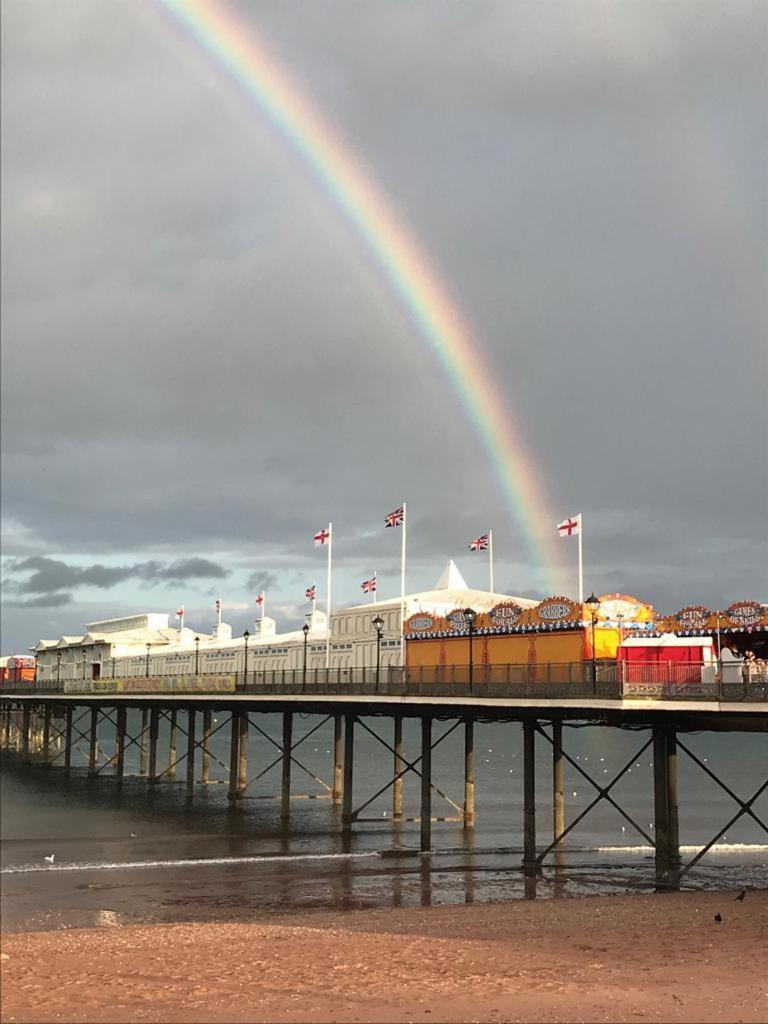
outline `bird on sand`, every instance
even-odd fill
[[[735,897],[735,901],[743,902],[745,898],[746,894],[746,889],[742,888],[738,895]]]
[[[51,855],[44,856],[44,860],[48,863],[53,864],[55,859],[55,855],[51,853]]]
[[[714,921],[718,923],[721,923],[723,919],[720,913],[719,912],[714,915]]]

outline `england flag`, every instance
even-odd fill
[[[572,536],[579,535],[581,515],[576,515],[578,516],[568,518],[557,524],[557,529],[560,536]]]

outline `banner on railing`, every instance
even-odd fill
[[[162,693],[168,692],[181,693],[234,693],[236,688],[236,675],[211,675],[191,676],[153,677],[139,677],[119,679],[79,680],[64,681],[64,692],[84,694],[89,693]]]

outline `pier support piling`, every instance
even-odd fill
[[[523,868],[526,873],[533,873],[536,869],[536,809],[535,800],[536,796],[535,775],[535,734],[536,722],[526,720],[523,724],[523,845]]]
[[[228,798],[232,801],[237,798],[238,777],[239,769],[239,746],[240,724],[240,712],[234,709],[231,713],[229,779]]]
[[[150,711],[149,720],[149,741],[148,764],[148,781],[150,785],[155,785],[157,781],[157,750],[159,730],[159,709],[153,706]]]
[[[88,766],[88,776],[93,778],[97,773],[96,768],[98,749],[97,743],[98,727],[98,718],[99,710],[98,706],[94,704],[90,709],[89,757]]]
[[[141,711],[140,755],[139,772],[139,776],[146,776],[148,768],[148,729],[149,711],[145,706]]]
[[[70,771],[71,767],[72,745],[73,715],[73,705],[67,705],[65,716],[64,762],[64,767],[66,771]]]
[[[342,799],[343,777],[343,751],[342,728],[342,715],[334,715],[333,762],[332,803],[339,806]]]
[[[347,713],[344,717],[344,748],[342,802],[342,827],[345,832],[351,831],[353,808],[353,779],[354,757],[354,734],[355,716]]]
[[[186,775],[186,787],[188,795],[192,795],[194,788],[195,750],[196,728],[196,709],[190,708],[187,713],[187,752]]]
[[[239,796],[245,792],[248,784],[247,772],[248,758],[249,728],[249,718],[247,710],[241,710],[239,720],[239,746],[238,769],[237,794]]]
[[[176,774],[176,765],[177,755],[176,751],[177,745],[177,712],[174,708],[170,713],[169,739],[168,760],[168,766],[165,774],[170,778],[175,778]]]
[[[420,834],[420,847],[422,852],[427,852],[431,850],[431,828],[432,764],[432,719],[428,714],[421,717],[421,789]]]
[[[403,719],[401,715],[394,715],[393,768],[394,779],[393,786],[393,819],[398,820],[403,816],[403,778],[400,774],[406,766],[406,762],[403,757]]]
[[[475,792],[474,769],[474,722],[468,718],[464,724],[464,787],[463,824],[465,829],[473,827],[475,823]]]
[[[43,741],[42,746],[43,758],[43,762],[46,767],[51,767],[51,761],[50,739],[51,727],[51,708],[49,704],[44,705],[43,720]]]
[[[291,757],[292,751],[293,713],[284,711],[282,727],[282,769],[281,792],[281,817],[284,821],[289,818],[290,812],[291,786]]]
[[[679,887],[681,861],[680,857],[677,794],[677,747],[675,730],[670,727],[653,725],[654,802],[655,822],[654,828],[656,883],[658,888],[675,889]]]
[[[562,743],[562,733],[563,727],[561,721],[557,720],[552,722],[552,770],[553,792],[553,842],[559,847],[559,838],[565,830],[564,783],[564,763]]]
[[[30,759],[30,710],[29,705],[25,702],[22,712],[21,758],[23,763],[28,763]]]
[[[121,705],[116,710],[116,780],[118,785],[122,785],[124,774],[125,748],[126,724],[126,711],[125,707]]]
[[[203,740],[201,766],[201,783],[206,785],[209,781],[210,767],[210,751],[209,744],[211,733],[211,726],[212,716],[211,711],[206,709],[203,713]]]

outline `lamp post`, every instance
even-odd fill
[[[113,680],[115,677],[115,650],[113,645],[110,649],[111,663],[111,676]]]
[[[196,635],[194,639],[195,645],[195,676],[199,675],[199,651],[200,637]]]
[[[85,678],[86,655],[85,648],[83,649],[82,656],[82,679],[84,682]]]
[[[591,629],[592,671],[593,683],[596,682],[596,659],[595,636],[598,609],[600,604],[599,598],[592,592],[590,596],[585,603],[589,609],[591,621]]]
[[[380,650],[383,633],[384,621],[381,616],[377,614],[372,620],[372,624],[376,632],[376,668],[375,683],[376,689],[378,692],[380,679]]]
[[[310,630],[309,625],[305,622],[302,628],[303,636],[303,658],[302,681],[302,685],[304,688],[306,681],[308,638]]]
[[[145,674],[146,678],[149,678],[150,670],[150,653],[151,643],[147,641],[146,646],[146,659]]]
[[[468,667],[469,690],[472,691],[473,683],[473,639],[474,625],[476,618],[476,613],[474,609],[470,608],[466,608],[463,613],[468,629],[469,650]]]
[[[250,635],[249,631],[246,629],[243,634],[244,642],[244,684],[247,685],[248,656],[248,642]]]
[[[60,674],[61,668],[62,652],[58,650],[57,655],[56,678],[57,688],[60,683]]]

